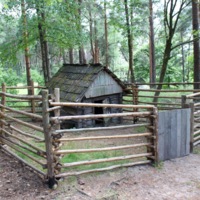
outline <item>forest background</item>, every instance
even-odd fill
[[[9,85],[14,85],[18,83],[30,84],[31,79],[43,86],[64,63],[101,63],[109,68],[120,78],[124,81],[131,82],[187,82],[200,81],[199,47],[199,30],[200,8],[198,0],[106,0],[0,0],[0,82],[5,82]]]

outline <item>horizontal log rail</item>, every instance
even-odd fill
[[[42,116],[36,114],[30,113],[29,113],[22,111],[11,108],[7,106],[5,106],[1,104],[0,103],[0,108],[3,108],[12,112],[15,113],[21,114],[29,117],[38,119],[42,120]]]
[[[200,140],[199,140],[195,142],[194,141],[193,146],[199,145],[197,144],[200,144]]]
[[[14,145],[6,138],[4,138],[0,136],[1,140],[7,145],[11,148],[22,154],[23,154],[33,161],[39,164],[45,168],[46,164],[40,161],[34,157],[25,152]]]
[[[200,114],[200,110],[199,110],[195,112],[194,111],[194,115],[196,115]]]
[[[14,137],[14,136],[10,134],[6,131],[3,129],[2,130],[3,132],[7,134],[7,136],[11,136],[9,137],[5,137],[3,136],[1,137],[7,140],[11,143],[19,147],[24,150],[29,151],[26,153],[30,153],[35,155],[36,156],[40,156],[41,158],[45,158],[44,154],[47,154],[44,152],[43,154],[43,151],[39,151],[33,148],[33,149],[28,148],[31,146],[28,145],[29,146],[25,146],[20,143],[19,142],[19,141],[22,142],[16,138],[18,137]],[[23,143],[27,145],[28,144],[24,142]],[[11,140],[14,138],[16,140]]]
[[[187,98],[192,98],[193,97],[200,96],[200,92],[196,92],[196,93],[186,95]],[[195,92],[195,91],[194,90],[194,92]]]
[[[135,83],[135,85],[148,85],[152,86],[157,85],[189,85],[200,84],[200,82],[174,82],[172,83],[164,82],[162,83]]]
[[[200,92],[200,90],[198,89],[182,89],[178,90],[170,89],[164,89],[160,90],[154,89],[140,89],[138,88],[139,93],[140,91],[153,92],[159,92],[164,93],[165,92],[170,93],[170,92],[174,93],[181,92]]]
[[[40,95],[35,96],[37,95],[16,95],[8,93],[2,92],[0,92],[0,96],[13,97],[11,98],[21,99],[25,99],[29,100],[27,99],[32,100],[42,100],[42,96]]]
[[[196,136],[195,135],[193,139],[195,143],[197,141],[200,140],[200,135]]]
[[[153,105],[172,105],[176,106],[180,105],[181,107],[181,103],[169,103],[163,102],[159,102],[153,103],[155,102],[150,102],[138,101],[138,103],[148,104]]]
[[[28,155],[29,153],[36,156],[41,156],[39,157],[44,158],[43,154],[44,156],[44,154],[41,153],[43,152],[35,151],[35,150],[30,148],[27,146],[25,146],[20,143],[18,142],[20,141],[16,141],[16,138],[15,138],[11,136],[11,137],[8,137],[0,136],[1,137],[6,140],[13,144],[14,145],[18,147],[24,151],[26,151]],[[4,131],[6,130],[1,130],[4,132],[8,135],[6,132]],[[13,138],[15,139],[14,141]],[[10,136],[10,133],[9,135]]]
[[[131,167],[137,165],[149,164],[152,162],[149,160],[144,160],[146,161],[141,161],[129,163],[124,164],[114,165],[109,167],[94,169],[88,170],[77,172],[71,172],[61,173],[57,175],[55,175],[56,178],[60,178],[68,176],[76,176],[89,173],[100,172],[107,171],[119,168],[126,167]]]
[[[56,107],[49,108],[47,111],[47,112],[51,112],[62,108],[61,106],[54,106]]]
[[[200,128],[200,124],[195,124],[194,127],[194,129],[199,129]]]
[[[200,130],[196,131],[195,131],[193,135],[194,135],[194,138],[195,136],[200,134]]]
[[[40,89],[44,89],[47,87],[43,86],[39,86],[33,85],[35,86],[6,86],[6,89],[33,89],[31,88]]]
[[[8,128],[10,128],[12,130],[16,131],[17,133],[27,137],[32,138],[36,140],[41,141],[45,139],[40,137],[39,137],[32,134],[26,133],[23,131],[19,129],[8,123],[4,120],[0,119],[0,122],[4,124],[2,125],[8,126]]]
[[[152,136],[152,133],[150,132],[146,132],[148,133],[141,133],[137,134],[133,133],[133,134],[122,135],[106,136],[99,136],[87,137],[71,138],[64,138],[64,137],[60,139],[58,139],[56,140],[62,142],[77,141],[91,140],[95,140],[110,139],[119,139],[132,138],[139,137]]]
[[[115,104],[106,104],[90,103],[76,103],[70,102],[70,103],[54,102],[50,102],[50,105],[53,106],[68,106],[83,107],[100,107],[115,108],[134,108],[149,109],[153,109],[154,107],[155,106],[145,105],[131,105]]]
[[[133,103],[133,100],[129,100],[123,99],[124,103],[125,102]]]
[[[2,131],[8,135],[9,135],[9,137],[16,139],[21,142],[29,146],[37,151],[38,152],[35,154],[39,155],[43,155],[41,156],[46,157],[44,155],[47,153],[43,150],[35,146],[29,142],[28,142],[21,138],[16,136],[5,130],[0,128],[1,132]]]
[[[131,113],[121,113],[109,114],[105,114],[89,115],[83,115],[69,116],[53,117],[51,117],[51,120],[54,121],[71,120],[89,119],[104,118],[121,117],[130,116],[143,117],[147,117],[151,115],[152,117],[151,113],[152,114],[151,112],[133,112]]]
[[[9,97],[7,101],[6,99],[6,102],[11,103],[11,102],[15,103],[22,102],[26,103],[30,103],[31,100],[18,100],[20,99],[16,100],[10,100]],[[35,102],[39,102],[41,100],[34,100]]]
[[[137,95],[138,99],[139,97],[148,98],[158,98],[159,99],[166,98],[170,99],[168,98],[173,99],[181,99],[181,96],[161,96],[163,95],[159,96],[154,96],[154,92],[153,91],[152,95],[147,94],[149,95],[141,94]],[[128,97],[132,98],[133,96],[133,94],[127,94],[122,97],[125,98],[123,97]]]
[[[10,115],[3,114],[0,110],[0,115],[3,116],[3,117],[16,122],[20,124],[28,127],[38,131],[43,132],[43,128],[39,127],[29,123],[23,121],[15,118],[13,117],[8,116]]]
[[[138,95],[138,97],[142,97],[151,98],[159,98],[160,99],[165,98],[170,99],[168,98],[173,99],[181,99],[181,97],[173,96],[168,97],[170,96],[154,96],[142,95]]]
[[[67,133],[78,132],[93,131],[111,130],[122,129],[132,128],[141,127],[148,126],[146,127],[150,126],[150,123],[144,123],[142,124],[136,124],[128,125],[118,126],[102,127],[88,128],[72,129],[66,129],[56,130],[55,133],[64,133],[62,134]]]
[[[43,179],[46,175],[46,173],[45,173],[34,166],[23,159],[14,153],[10,150],[5,147],[6,146],[1,146],[1,150],[2,149],[7,153],[14,157],[18,160],[19,160],[26,165],[39,174],[43,176]]]
[[[180,109],[181,107],[180,106],[178,107],[173,106],[169,107],[161,106],[159,105],[157,106],[158,110],[167,110],[176,109]]]
[[[77,153],[88,153],[93,152],[108,151],[118,150],[127,149],[139,147],[146,146],[151,146],[151,143],[139,143],[141,144],[128,145],[113,147],[98,148],[86,149],[77,149],[63,150],[59,150],[55,151],[56,156],[57,155],[62,154]]]
[[[194,103],[194,107],[196,107],[200,106],[200,103]]]
[[[121,156],[109,158],[99,159],[84,161],[70,163],[66,163],[62,164],[63,165],[59,167],[62,168],[73,167],[77,166],[86,165],[96,164],[104,162],[111,162],[116,161],[127,160],[131,159],[144,157],[151,156],[152,156],[152,153],[143,153],[141,154],[131,155]]]

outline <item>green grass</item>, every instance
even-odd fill
[[[114,151],[116,152],[112,151],[114,152],[105,153],[107,152],[100,152],[84,153],[80,154],[76,153],[73,153],[63,157],[61,161],[61,163],[70,163],[83,161],[87,161],[106,158],[116,157],[121,155],[122,157],[121,153]],[[96,164],[84,165],[79,166],[69,167],[63,170],[66,171],[83,170],[88,170],[93,169],[106,167],[119,164],[129,163],[131,161],[129,160],[119,160],[121,161],[104,162]]]
[[[86,161],[102,159],[115,157],[127,155],[130,155],[132,150],[115,150],[111,151],[102,151],[98,152],[82,153],[70,153],[64,156],[61,160],[62,165],[63,164],[66,163],[71,163],[75,162]],[[130,160],[125,160],[106,162],[99,163],[97,164],[83,165],[75,167],[70,167],[63,169],[64,171],[85,170],[100,168],[107,167],[112,165],[116,165],[120,164],[129,163],[136,159],[128,159]],[[63,149],[79,149],[83,148],[86,149],[93,148],[92,145],[90,147],[89,144],[87,144],[83,147],[80,145],[73,143],[70,142],[70,143],[62,148]],[[138,160],[142,158],[136,158]],[[101,145],[97,146],[100,147],[101,147]]]
[[[163,169],[164,163],[161,161],[157,162],[156,161],[153,165],[156,169],[160,170]]]
[[[200,154],[200,146],[195,146],[197,147],[194,147],[193,153],[196,154]]]
[[[42,166],[36,162],[34,161],[33,160],[22,153],[15,150],[14,149],[14,153],[20,157],[21,158],[28,163],[29,163],[38,169],[44,172],[47,170],[44,170]],[[37,160],[39,160],[43,162],[44,163],[46,163],[45,159],[46,161],[46,159],[41,157],[38,155],[37,155],[34,153],[20,147],[18,147],[18,148],[29,155],[33,157]]]

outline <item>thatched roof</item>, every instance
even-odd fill
[[[125,89],[125,86],[121,80],[117,78],[117,76],[112,73],[109,69],[105,67],[100,64],[64,64],[58,71],[51,79],[47,84],[48,89],[52,92],[53,88],[60,88],[60,95],[61,101],[78,102],[80,102],[84,96],[85,93],[89,87],[93,82],[100,72],[104,71],[108,73],[122,88],[123,89]]]

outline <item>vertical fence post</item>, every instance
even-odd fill
[[[190,103],[189,106],[191,110],[190,125],[190,153],[194,152],[193,151],[193,147],[194,137],[193,139],[194,135],[193,137],[194,133],[194,103]]]
[[[31,109],[32,113],[35,113],[35,101],[33,98],[31,101]],[[31,95],[33,95],[33,97],[35,93],[34,92],[34,82],[32,79],[30,83],[31,83]]]
[[[1,99],[1,103],[4,107],[6,104],[6,98],[5,94],[2,94]],[[4,83],[2,83],[2,92],[5,93],[6,93],[6,84]],[[5,114],[5,110],[2,106],[1,110],[2,114]],[[1,121],[1,130],[5,129],[4,128],[4,125]],[[2,119],[3,119],[2,115],[1,118]],[[3,134],[2,130],[1,133],[2,134]]]
[[[55,98],[55,102],[60,102],[60,89],[59,88],[55,88],[54,91]],[[55,117],[59,117],[60,115],[60,109],[58,109],[54,111]],[[61,129],[60,128],[60,124],[57,124],[56,127],[57,130]]]
[[[2,96],[1,103],[4,107],[6,103],[6,96],[3,94]],[[6,93],[6,84],[4,83],[2,83],[2,92],[5,93]],[[3,107],[1,110],[4,115],[5,110]]]
[[[186,95],[182,95],[181,98],[181,106],[182,108],[186,108],[186,99],[187,101]]]
[[[153,128],[154,143],[154,148],[155,146],[154,150],[155,162],[158,162],[159,160],[158,144],[158,111],[157,107],[154,107],[153,110],[153,116],[154,116],[153,120],[153,124],[154,130]]]
[[[138,105],[138,90],[137,85],[136,85],[132,83],[131,87],[132,85],[132,91],[133,105]],[[137,122],[138,118],[137,117],[133,117],[133,123]],[[139,110],[137,108],[133,108],[133,112],[137,112]]]
[[[152,132],[152,137],[147,137],[147,142],[150,143],[151,143],[152,147],[147,147],[147,151],[148,153],[152,153],[153,157],[153,159],[151,156],[146,158],[148,158],[148,159],[153,161],[154,164],[158,163],[159,161],[158,143],[158,111],[157,107],[153,107],[151,112],[151,116],[149,116],[151,124],[151,128],[148,129]]]
[[[130,85],[133,87],[131,88],[132,90],[133,105],[137,105],[138,101],[137,102],[138,98],[137,94],[138,96],[137,91],[137,86],[134,84]]]
[[[49,107],[48,94],[48,90],[43,90],[42,93],[42,108],[43,122],[43,126],[45,142],[46,149],[47,165],[47,175],[49,187],[52,188],[57,186],[57,182],[55,178],[54,169],[53,149],[52,146],[52,137],[50,121],[48,109]]]

